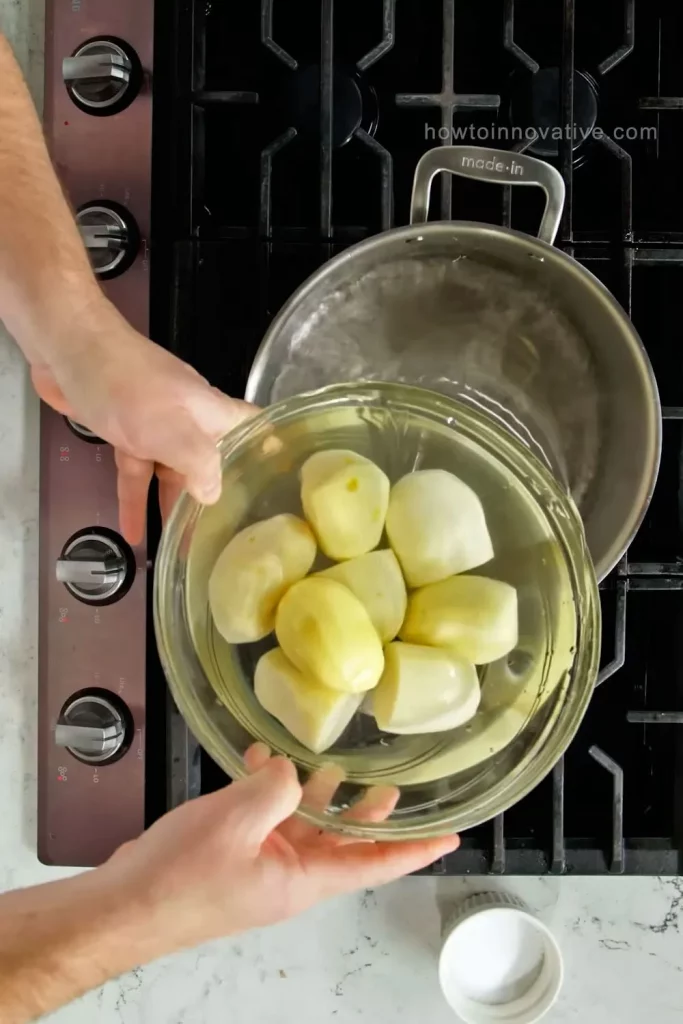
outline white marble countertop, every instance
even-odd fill
[[[216,943],[137,970],[48,1018],[51,1024],[257,1024],[279,1024],[298,1019],[350,1024],[366,1018],[376,1024],[422,1020],[442,1024],[455,1019],[441,998],[435,970],[443,918],[461,898],[474,892],[501,889],[520,895],[554,931],[565,954],[566,980],[560,1000],[547,1020],[553,1024],[579,1020],[584,1024],[635,1024],[647,1017],[657,1024],[679,1024],[683,1016],[683,879],[585,878],[537,879],[408,879],[385,888],[338,900],[276,928]],[[47,881],[67,873],[39,865],[35,852],[35,777],[37,592],[38,410],[20,355],[0,329],[0,817],[0,890]],[[0,0],[0,28],[13,42],[37,97],[42,86],[42,0]]]

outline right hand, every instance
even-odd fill
[[[101,870],[119,887],[129,906],[138,906],[150,929],[166,947],[157,955],[286,919],[323,900],[361,888],[378,886],[424,867],[458,847],[458,837],[402,842],[367,842],[324,833],[293,816],[304,797],[308,807],[325,808],[343,777],[336,768],[326,769],[311,778],[302,792],[293,763],[274,756],[261,744],[254,745],[245,757],[251,776],[214,793],[189,802],[165,816],[139,838],[121,849]],[[397,803],[398,791],[392,787],[374,787],[353,810],[354,820],[383,821]]]

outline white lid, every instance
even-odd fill
[[[468,1024],[531,1024],[540,1020],[555,1003],[562,984],[563,966],[559,946],[547,927],[526,911],[520,901],[503,894],[480,894],[469,899],[462,905],[442,947],[439,965],[439,979],[444,996],[454,1011]]]

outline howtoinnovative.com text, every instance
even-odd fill
[[[633,126],[623,127],[617,126],[609,133],[598,127],[589,128],[575,125],[530,127],[495,125],[486,126],[464,125],[438,128],[425,124],[425,140],[444,142],[517,142],[542,140],[584,142],[590,139],[598,140],[602,138],[609,137],[616,141],[631,140],[657,141],[657,130],[655,126]]]

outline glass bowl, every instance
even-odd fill
[[[173,697],[195,737],[217,764],[234,780],[245,775],[243,754],[256,739],[295,762],[302,780],[330,760],[342,768],[346,778],[324,813],[302,805],[299,814],[318,827],[362,838],[409,839],[438,836],[468,829],[506,810],[536,786],[561,757],[576,732],[593,692],[600,652],[600,617],[597,585],[578,512],[568,494],[528,449],[488,414],[454,399],[417,387],[387,383],[337,385],[285,400],[239,426],[219,443],[223,466],[223,492],[218,504],[205,508],[183,494],[164,529],[155,570],[154,613],[158,649]],[[275,640],[236,647],[226,643],[214,628],[208,605],[208,579],[217,557],[234,534],[248,524],[286,511],[301,514],[298,469],[312,452],[332,448],[353,449],[377,462],[393,482],[414,469],[439,468],[452,471],[475,490],[483,504],[496,555],[493,561],[475,571],[515,585],[519,600],[519,645],[508,657],[479,669],[482,691],[481,709],[470,723],[449,733],[396,736],[380,732],[371,716],[359,712],[335,746],[320,756],[310,753],[260,707],[253,693],[253,671],[258,658]],[[353,803],[373,784],[395,785],[401,790],[398,805],[387,821],[368,823],[353,819]]]

